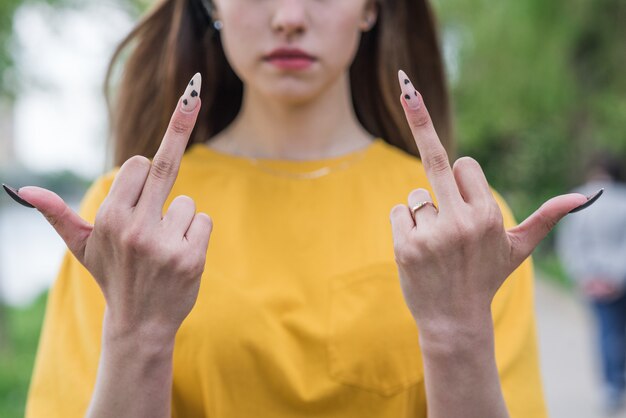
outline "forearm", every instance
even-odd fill
[[[172,361],[174,338],[168,338],[148,332],[120,332],[119,328],[107,325],[106,318],[103,325],[102,349],[95,388],[86,418],[121,417],[171,417]]]
[[[469,418],[504,418],[509,416],[503,397],[495,359],[493,326],[490,312],[486,313],[478,326],[449,326],[420,330],[420,340],[424,362],[426,394],[429,418],[454,418],[458,417]]]

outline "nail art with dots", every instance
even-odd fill
[[[201,86],[201,75],[198,71],[192,78],[188,84],[184,93],[182,97],[182,110],[185,112],[192,112],[196,107],[199,101],[199,98]]]
[[[419,108],[420,104],[420,98],[417,91],[414,87],[412,83],[404,71],[400,70],[398,72],[398,76],[403,95],[403,97],[409,108],[415,110]]]

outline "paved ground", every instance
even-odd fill
[[[551,418],[598,418],[605,417],[599,411],[598,375],[595,362],[595,345],[592,339],[593,323],[586,307],[581,299],[543,280],[536,280],[536,307],[542,371],[544,382],[544,389]],[[626,410],[621,414],[613,417],[626,418]]]

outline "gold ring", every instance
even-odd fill
[[[433,207],[437,213],[439,212],[437,207],[433,202],[429,201],[423,201],[418,203],[410,209],[412,213],[414,218],[415,218],[415,215],[418,210],[427,205],[429,205]]]

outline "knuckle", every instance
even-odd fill
[[[440,238],[426,240],[423,244],[423,250],[426,254],[433,255],[437,255],[449,253],[451,249],[450,241],[445,239],[445,237],[438,237]],[[459,241],[453,241],[453,245],[457,245]]]
[[[402,214],[406,211],[406,205],[400,204],[396,204],[391,208],[390,213],[389,215],[392,220],[396,218],[398,216]]]
[[[397,264],[402,265],[408,265],[413,264],[417,261],[417,256],[416,251],[405,244],[394,245],[394,250],[395,260]]]
[[[204,225],[205,231],[210,234],[212,232],[213,226],[213,222],[212,218],[207,214],[205,213],[198,213],[197,216],[200,220],[201,218]]]
[[[180,253],[173,256],[172,262],[178,274],[184,277],[189,278],[195,278],[201,275],[204,269],[204,262],[197,257],[188,255],[190,253]]]
[[[160,258],[163,260],[163,264],[168,266],[178,273],[182,272],[185,267],[185,254],[176,249],[163,247],[161,250],[163,254]]]
[[[152,246],[148,236],[145,232],[144,229],[137,226],[131,226],[121,235],[120,240],[123,247],[130,250],[143,254],[146,254],[152,251]]]
[[[173,176],[177,172],[177,168],[176,164],[172,161],[162,157],[155,157],[154,161],[151,164],[151,168],[150,172],[156,179],[163,180]]]
[[[170,242],[160,242],[155,245],[154,252],[155,257],[159,266],[167,271],[178,275],[183,269],[184,260],[187,255],[184,254]]]
[[[409,194],[407,198],[409,203],[410,202],[419,202],[427,200],[428,201],[432,201],[431,196],[429,191],[423,188],[418,188],[413,190],[409,193]]]
[[[189,196],[185,195],[180,195],[175,198],[175,199],[179,205],[195,210],[196,205],[194,200]]]
[[[418,114],[414,115],[411,119],[411,125],[415,128],[421,129],[422,128],[426,126],[430,123],[430,119],[428,115],[423,112],[419,112]]]
[[[457,170],[462,170],[479,168],[480,166],[478,162],[473,158],[468,156],[463,156],[456,160],[454,164],[454,169]]]
[[[398,243],[398,246],[394,245],[394,254],[397,263],[403,265],[411,265],[420,264],[430,251],[429,245],[432,244],[432,240],[424,239],[426,237],[419,235],[411,235],[404,240]]]
[[[195,245],[199,242],[204,242],[206,237],[210,237],[213,229],[213,222],[209,215],[205,213],[199,212],[194,215],[191,224],[189,228],[195,230],[192,236],[187,235],[187,239],[194,242]],[[206,255],[202,254],[203,258]]]
[[[204,271],[205,265],[204,258],[201,260],[199,260],[192,264],[190,269],[188,273],[193,277],[198,277],[202,275]]]
[[[203,219],[209,229],[213,227],[213,219],[208,214],[201,212],[197,214],[199,218]]]
[[[431,172],[438,173],[442,173],[448,170],[449,164],[448,156],[445,150],[441,149],[429,155],[425,158],[424,163]]]
[[[494,203],[494,204],[489,206],[487,210],[486,221],[486,228],[488,232],[497,232],[501,231],[504,227],[504,223],[503,219],[502,214],[498,206]]]
[[[191,124],[188,120],[181,118],[174,118],[171,122],[169,127],[171,131],[175,134],[180,135],[186,135],[191,129]]]
[[[151,161],[147,157],[140,155],[134,155],[127,160],[125,164],[126,164],[130,165],[133,169],[146,171],[149,170],[149,169],[151,165]]]

